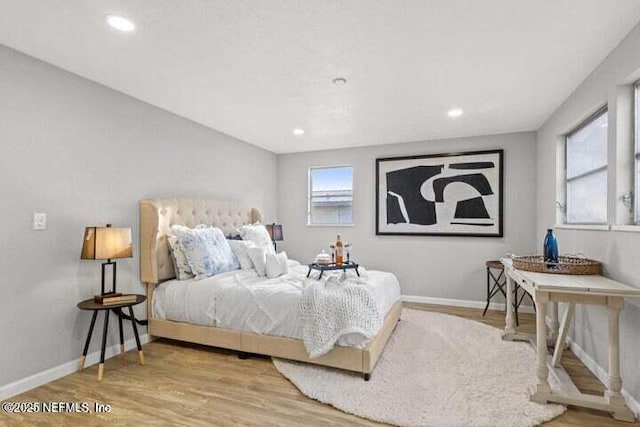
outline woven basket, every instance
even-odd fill
[[[521,256],[519,257],[513,257],[513,265],[516,269],[534,272],[559,274],[580,275],[597,275],[601,274],[601,263],[597,261],[585,258],[569,256],[558,256],[558,263],[545,262],[543,256]]]

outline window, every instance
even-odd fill
[[[349,225],[353,224],[352,211],[353,181],[353,168],[350,166],[338,166],[336,167],[317,167],[309,169],[308,219],[308,225]]]
[[[634,193],[635,203],[635,223],[640,225],[640,81],[635,84],[635,169],[635,189]]]
[[[565,184],[566,198],[566,224],[607,224],[607,138],[608,122],[607,109],[602,109],[566,136],[566,180]]]

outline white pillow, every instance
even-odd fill
[[[256,246],[264,249],[266,253],[275,254],[276,253],[270,236],[264,225],[257,223],[250,225],[245,225],[241,227],[237,230],[243,240],[248,241],[252,241]]]
[[[190,279],[194,277],[192,270],[187,260],[181,245],[177,237],[173,235],[168,235],[167,238],[176,275],[177,280],[185,280]]]
[[[239,240],[235,240],[229,239],[228,242],[234,254],[240,263],[240,267],[242,270],[246,270],[254,268],[254,265],[248,253],[248,249],[252,247],[256,247],[254,243],[250,241]]]
[[[284,274],[288,273],[288,261],[287,257],[286,252],[282,252],[276,255],[270,254],[266,254],[266,274],[268,278],[274,278]]]
[[[247,252],[259,276],[265,276],[266,272],[266,253],[264,249],[260,247],[255,246],[247,248]]]

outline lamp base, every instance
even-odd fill
[[[112,293],[116,293],[116,278],[117,266],[115,262],[110,259],[108,259],[106,263],[102,263],[101,286],[101,295],[104,295]],[[111,291],[107,292],[105,290],[105,282],[106,266],[112,266],[112,287]]]

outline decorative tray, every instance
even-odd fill
[[[568,256],[558,256],[558,263],[550,262],[545,262],[543,256],[518,256],[512,258],[513,265],[516,269],[534,272],[558,274],[581,275],[597,275],[601,274],[601,263],[597,261],[582,257]]]

